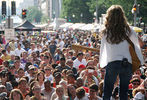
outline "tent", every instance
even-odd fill
[[[69,28],[76,29],[81,29],[79,28],[83,26],[87,24],[81,23],[76,23],[70,26],[69,27]]]
[[[67,28],[72,25],[74,24],[72,23],[65,23],[59,26],[61,28]]]
[[[25,22],[15,28],[15,31],[41,31],[41,28],[36,27],[28,21],[26,20],[27,21],[23,21]]]
[[[141,28],[137,27],[133,27],[133,30],[136,32],[142,32],[143,30]]]

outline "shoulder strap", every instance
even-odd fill
[[[133,48],[135,51],[135,47],[133,43],[127,35],[126,36],[125,38],[127,41]]]

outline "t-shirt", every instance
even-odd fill
[[[2,54],[1,58],[3,61],[7,61],[11,59],[10,55],[5,55],[7,56],[3,55]]]
[[[45,89],[42,89],[41,93],[48,99],[46,100],[50,100],[53,93],[54,93],[55,89],[53,87],[52,90],[50,92],[46,92]]]

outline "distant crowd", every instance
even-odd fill
[[[82,47],[78,49],[72,48],[72,44],[74,44],[88,47],[89,48],[94,48],[99,49],[101,44],[100,42],[101,38],[99,33],[93,33],[88,31],[72,30],[67,30],[65,31],[61,29],[53,33],[40,33],[33,36],[31,32],[23,35],[23,32],[18,32],[18,36],[14,39],[7,41],[3,35],[0,36],[0,100],[102,100],[103,92],[103,86],[105,74],[105,68],[101,68],[99,64],[99,52],[87,50],[81,50]],[[138,34],[139,38],[142,39],[141,48],[142,48],[142,52],[144,56],[144,64],[135,72],[133,74],[129,87],[129,91],[128,96],[129,100],[143,100],[142,97],[147,98],[147,39],[144,39],[142,34]],[[112,100],[118,100],[118,95],[119,87],[118,89],[119,81],[119,77],[116,81],[111,99]]]

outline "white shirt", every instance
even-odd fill
[[[145,100],[145,96],[140,92],[138,92],[135,96],[133,100]]]
[[[33,49],[29,49],[28,53],[29,55],[33,52],[36,52],[36,49],[32,50]]]
[[[110,62],[118,60],[122,60],[123,58],[127,58],[130,63],[132,63],[131,54],[130,56],[129,47],[129,42],[128,44],[127,40],[125,40],[118,44],[109,44],[106,39],[106,36],[104,35],[101,40],[100,55],[100,67],[102,68],[104,67]],[[140,47],[137,34],[134,32],[132,28],[131,29],[131,34],[130,38],[132,42],[133,42],[135,46],[135,50],[139,59],[140,59],[142,65],[144,61],[143,58]]]
[[[50,93],[49,91],[49,93],[44,90],[46,89],[42,89],[41,92],[42,94],[43,92],[44,96],[48,99],[46,100],[51,100],[51,98],[52,94],[56,91],[55,90],[53,87]]]
[[[52,83],[54,78],[53,75],[51,75],[47,77],[46,75],[45,78],[46,80],[50,80]]]
[[[59,47],[61,51],[62,50],[64,46],[64,41],[60,41],[59,43]]]
[[[74,100],[89,100],[88,95],[89,94],[85,93],[85,96],[80,99],[77,98],[77,95]]]
[[[20,51],[17,47],[15,50],[15,54],[16,56],[20,56],[22,52],[25,52],[25,50],[21,48]]]
[[[87,64],[86,59],[82,59],[81,63],[78,59],[75,59],[73,62],[73,67],[76,67],[74,68],[79,69],[79,65],[82,64],[86,66]]]

